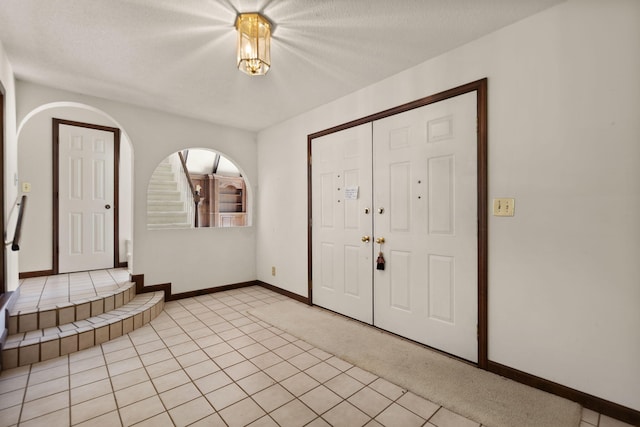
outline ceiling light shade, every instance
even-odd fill
[[[262,75],[266,74],[270,67],[270,50],[271,24],[266,18],[257,13],[238,14],[235,25],[238,33],[237,44],[237,65],[240,70],[249,75]]]

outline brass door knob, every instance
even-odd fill
[[[362,242],[367,243],[370,241],[370,236],[366,235],[364,236],[362,236],[361,239]]]
[[[385,243],[385,238],[383,237],[378,237],[380,238],[376,238],[376,242],[377,244],[381,244]]]

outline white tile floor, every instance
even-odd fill
[[[88,299],[104,293],[112,293],[129,280],[129,272],[125,269],[108,269],[64,274],[23,279],[20,282],[20,296],[10,311],[16,313],[22,310],[31,310],[35,308],[43,308],[54,307],[58,304]]]
[[[56,359],[5,371],[0,374],[0,426],[53,426],[76,425],[105,426],[198,426],[380,426],[479,427],[476,423],[422,398],[366,371],[341,360],[249,315],[246,310],[287,298],[263,288],[255,286],[166,303],[164,312],[148,325],[113,341]],[[611,427],[628,425],[585,409],[580,427]]]

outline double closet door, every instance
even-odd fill
[[[478,360],[477,324],[478,320],[477,129],[476,92],[469,92],[458,96],[320,137],[312,140],[312,267],[313,303],[320,306],[474,362]],[[379,269],[380,255],[384,260],[384,269]]]

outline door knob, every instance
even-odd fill
[[[383,214],[385,210],[384,209],[383,207],[379,207],[381,208],[377,208],[379,209],[377,210],[379,214]]]
[[[105,207],[107,210],[111,208],[112,207],[108,204],[106,204]]]
[[[378,237],[380,238],[376,238],[376,242],[377,244],[381,244],[385,243],[385,238],[383,237]]]
[[[364,236],[362,236],[361,239],[362,242],[367,243],[370,241],[370,236],[366,235]]]

